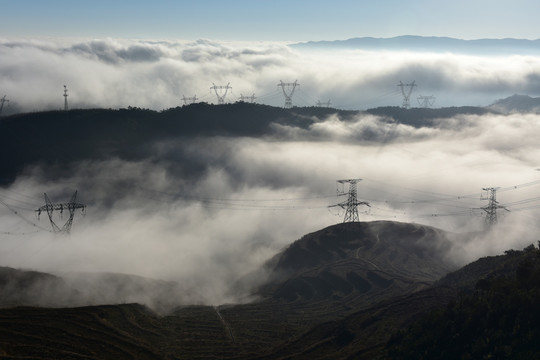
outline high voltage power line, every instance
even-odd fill
[[[13,206],[8,204],[3,200],[0,197],[0,203],[3,205],[15,215],[22,219],[22,220],[26,222],[33,227],[34,227],[40,230],[48,232],[52,232],[51,231],[31,221],[17,211]],[[5,232],[3,233],[9,235],[14,234],[11,232]]]
[[[65,203],[52,203],[46,193],[44,193],[45,205],[40,207],[36,211],[39,219],[41,212],[46,212],[49,218],[52,227],[54,232],[70,233],[76,209],[81,209],[84,215],[86,204],[76,203],[77,191],[75,191],[71,198],[69,202]],[[54,211],[59,211],[62,216],[64,209],[69,213],[68,219],[62,227],[58,226],[53,219],[53,215]]]
[[[353,198],[336,205],[346,210],[346,220],[349,213],[349,221],[358,221],[356,206],[369,204],[365,201],[358,201],[357,195],[369,201],[370,209],[378,213],[368,215],[372,216],[395,218],[402,216],[417,218],[481,215],[487,208],[493,211],[495,203],[483,207],[478,204],[472,204],[463,200],[482,199],[476,194],[454,195],[404,187],[375,180],[363,180],[376,185],[361,187],[370,189],[370,192],[378,192],[384,194],[377,199],[364,196],[355,188],[360,179],[352,179],[357,180],[354,185],[348,180],[342,180],[342,185],[346,183],[350,185],[349,193],[342,191],[341,195],[354,195]],[[182,201],[199,204],[204,207],[222,210],[247,211],[301,211],[328,208],[332,206],[329,200],[337,198],[335,194],[330,195],[265,198],[245,198],[200,196],[179,192],[169,192],[141,187],[137,187],[138,191],[133,195],[163,203],[175,203]],[[9,189],[0,190],[0,204],[38,231],[52,232],[29,219],[20,212],[34,212],[37,206],[38,199]],[[540,204],[533,204],[540,201],[540,196],[506,202],[499,205],[515,212],[537,209],[540,208]],[[418,214],[410,211],[413,206],[430,204],[439,207],[453,208],[458,211],[437,211]],[[537,180],[512,186],[497,188],[497,192],[506,192],[525,188],[540,184],[540,180]],[[66,205],[65,209],[69,210],[68,204],[53,204],[49,203],[41,207],[42,211],[48,210],[47,206],[58,211],[61,205]],[[391,194],[387,191],[388,187],[410,191],[417,194],[416,198],[412,194],[407,195],[400,191]],[[13,232],[0,230],[0,234],[10,235],[15,234],[21,235],[30,233],[26,231]],[[401,209],[391,205],[411,205],[405,208]],[[77,203],[79,208],[84,205]],[[69,203],[76,204],[74,200]],[[487,214],[493,216],[492,212]]]

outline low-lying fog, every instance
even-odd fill
[[[0,265],[51,272],[116,272],[180,282],[190,302],[217,303],[236,300],[246,294],[230,294],[230,289],[235,280],[256,270],[268,259],[302,235],[342,221],[343,211],[328,206],[346,200],[336,196],[336,179],[363,178],[358,184],[358,199],[370,202],[371,208],[359,207],[361,221],[388,220],[426,224],[457,233],[483,230],[487,200],[480,200],[482,187],[498,187],[497,200],[511,212],[499,209],[499,224],[490,231],[468,237],[448,254],[462,264],[482,256],[501,253],[510,248],[520,249],[538,240],[540,172],[536,171],[539,155],[540,115],[505,115],[464,116],[440,120],[434,128],[416,128],[396,123],[390,124],[370,115],[359,115],[355,121],[344,122],[333,116],[321,120],[306,131],[282,126],[275,136],[264,138],[198,138],[192,140],[155,144],[146,161],[132,162],[115,159],[99,162],[81,162],[68,178],[45,182],[39,168],[30,169],[0,194],[4,205],[0,209],[1,238],[0,247]],[[38,220],[33,210],[44,204],[42,193],[46,191],[52,202],[66,202],[77,188],[79,201],[88,205],[85,216],[76,213],[71,236],[61,236],[48,232],[50,226],[46,212]],[[203,171],[187,173],[181,156],[175,164],[174,154],[190,154],[193,168],[203,167]],[[55,220],[60,227],[67,219],[67,212],[61,220],[56,212]],[[367,132],[374,141],[360,141]],[[167,160],[160,160],[165,153]]]

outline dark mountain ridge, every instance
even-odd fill
[[[223,105],[210,105],[203,102],[187,106],[174,108],[159,112],[145,109],[133,108],[116,110],[98,109],[40,112],[14,115],[0,118],[0,149],[5,153],[11,153],[9,157],[2,157],[0,164],[3,185],[9,183],[29,165],[46,164],[52,169],[59,171],[73,163],[85,160],[98,160],[117,157],[128,160],[139,160],[153,157],[155,144],[166,141],[199,137],[228,136],[245,136],[258,137],[272,134],[271,124],[287,124],[304,129],[315,121],[313,117],[322,117],[337,113],[345,119],[356,112],[324,108],[296,108],[291,110],[255,104],[239,103]],[[185,161],[189,164],[189,157],[187,153]]]
[[[341,121],[349,121],[363,112],[316,107],[285,109],[263,105],[243,103],[216,105],[200,103],[159,112],[136,108],[115,110],[99,109],[41,112],[14,115],[0,118],[0,152],[11,155],[0,158],[1,175],[0,184],[7,185],[31,166],[42,166],[42,177],[59,177],[70,174],[71,168],[82,161],[90,161],[117,158],[133,161],[144,160],[158,161],[168,164],[174,163],[183,174],[189,175],[204,171],[205,164],[197,163],[192,154],[181,148],[176,148],[173,155],[156,149],[158,143],[174,142],[201,137],[231,136],[254,137],[276,137],[276,128],[282,126],[305,129],[335,113]],[[403,109],[398,107],[385,107],[370,110],[366,112],[383,117],[390,122],[399,122],[417,127],[437,126],[436,119],[446,118],[459,114],[483,114],[490,111],[482,108]],[[369,134],[365,134],[365,141],[372,141]]]

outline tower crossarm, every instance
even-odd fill
[[[362,201],[357,200],[357,183],[363,179],[343,179],[341,180],[337,180],[337,184],[338,183],[343,185],[347,183],[349,184],[349,189],[346,194],[344,190],[338,191],[338,195],[348,195],[347,200],[331,206],[329,207],[339,206],[345,210],[344,222],[358,222],[359,220],[358,211],[357,206],[363,205],[371,207],[368,202]]]
[[[79,203],[73,203],[69,202],[67,203],[61,203],[49,204],[42,206],[36,210],[34,210],[40,214],[41,212],[58,211],[68,210],[85,209],[86,205]]]
[[[280,82],[277,86],[281,87],[285,100],[284,108],[291,108],[292,106],[292,97],[295,91],[296,87],[300,85],[296,79],[294,83],[284,83],[284,82],[280,80]],[[292,88],[290,92],[289,93],[285,90],[286,86],[288,88]]]
[[[429,107],[433,106],[434,103],[436,98],[432,95],[430,96],[418,96],[417,100],[418,100],[419,105],[425,108],[429,108]]]
[[[398,85],[396,86],[400,87],[403,97],[403,102],[402,107],[407,108],[411,107],[410,106],[410,97],[415,86],[417,86],[414,80],[412,83],[404,84],[400,81]],[[405,88],[409,88],[406,92]]]
[[[278,87],[279,85],[282,89],[283,93],[285,97],[292,97],[294,93],[297,86],[300,86],[300,83],[299,85],[296,79],[294,83],[284,83],[284,82],[280,80],[280,84],[277,84]],[[286,86],[287,88],[292,87],[292,88],[289,94],[285,91]]]
[[[510,212],[510,210],[504,206],[499,204],[499,203],[496,199],[496,192],[498,188],[491,187],[481,189],[488,194],[485,196],[481,196],[480,200],[488,200],[488,205],[479,209],[483,210],[486,213],[485,222],[486,225],[491,226],[498,222],[497,213],[497,209],[502,209]]]
[[[199,100],[195,94],[193,97],[185,97],[183,94],[182,96],[182,100],[184,103],[184,105],[192,104],[197,102],[197,100]]]
[[[229,82],[226,86],[220,85],[221,86],[216,86],[213,82],[213,86],[209,88],[212,90],[213,89],[215,93],[218,100],[218,104],[224,104],[225,98],[229,89],[232,89]],[[219,90],[223,90],[225,91],[221,94],[217,91]]]
[[[86,205],[81,203],[76,202],[77,192],[76,190],[69,202],[63,203],[52,203],[46,193],[44,193],[45,204],[39,208],[35,210],[39,218],[42,212],[46,212],[49,218],[52,227],[54,232],[61,232],[70,233],[76,209],[80,209],[84,213]],[[54,211],[59,211],[62,216],[64,211],[68,211],[69,217],[65,224],[61,228],[55,223],[53,219],[53,215]]]

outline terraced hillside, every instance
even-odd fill
[[[155,359],[160,358],[154,344],[156,340],[163,332],[163,328],[159,327],[154,323],[156,319],[146,308],[140,305],[109,306],[53,309],[23,307],[0,310],[0,357],[14,359]]]

